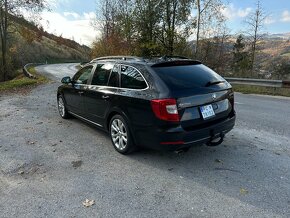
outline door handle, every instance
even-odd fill
[[[82,91],[77,92],[81,95],[85,93]]]
[[[102,99],[109,99],[110,97],[111,96],[104,95],[103,94]]]

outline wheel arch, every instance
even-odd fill
[[[106,126],[105,127],[108,132],[109,130],[109,128],[110,122],[113,116],[117,115],[121,115],[125,119],[127,123],[131,126],[131,123],[129,118],[123,110],[118,107],[116,107],[112,108],[107,114],[107,117],[105,123]]]
[[[57,93],[57,100],[60,95],[63,99],[65,104],[67,104],[67,103],[66,99],[62,90],[58,90]]]
[[[109,132],[110,131],[110,127],[109,127],[111,119],[116,115],[121,115],[125,120],[129,126],[131,135],[134,143],[136,144],[136,140],[134,132],[134,128],[133,130],[132,125],[129,118],[124,111],[117,107],[112,108],[108,114],[105,122],[105,130]]]

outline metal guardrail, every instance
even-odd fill
[[[286,88],[290,88],[290,81],[276,80],[257,79],[243,78],[237,78],[225,77],[226,80],[232,84],[249,85],[259,86],[268,87]]]
[[[290,81],[280,80],[274,80],[260,79],[242,78],[225,77],[226,80],[232,84],[249,85],[258,86],[269,87],[286,88],[290,88]],[[23,68],[23,71],[24,75],[32,79],[36,79],[36,77],[29,72],[28,69],[29,67],[34,66],[42,65],[45,63],[28,63],[30,64],[26,64]]]
[[[43,63],[30,63],[26,64],[23,68],[23,74],[29,78],[33,79],[37,79],[36,76],[32,75],[29,71],[28,69],[29,67],[33,67],[45,64]]]

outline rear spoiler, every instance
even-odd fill
[[[193,60],[176,60],[172,61],[166,61],[158,63],[151,65],[151,67],[164,67],[177,66],[192,65],[196,65],[203,64],[199,61]]]

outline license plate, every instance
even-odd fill
[[[200,108],[202,115],[203,119],[208,119],[215,116],[215,113],[213,108],[212,105],[207,105],[205,106],[201,106]]]

